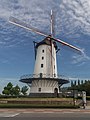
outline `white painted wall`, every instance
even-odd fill
[[[32,76],[38,78],[40,77],[40,73],[44,74],[43,75],[42,77],[48,78],[49,77],[53,78],[57,77],[57,69],[56,54],[56,50],[54,46],[54,44],[52,44],[52,49],[51,51],[51,46],[46,44],[41,44],[43,45],[38,46],[37,50],[36,61],[35,60],[34,74],[33,72],[34,76]],[[58,82],[57,82],[53,80],[52,81],[50,80],[34,80],[32,83],[30,90],[31,93],[37,93],[39,92],[38,89],[41,88],[41,92],[44,93],[53,93],[55,88],[58,88]],[[43,64],[43,67],[41,67],[41,64]],[[44,59],[41,58],[44,57]],[[56,76],[53,75],[55,74]],[[44,53],[43,51],[44,49]],[[52,54],[51,52],[52,50]]]
[[[57,88],[58,88],[58,82],[53,80],[37,80],[39,81],[36,80],[32,82],[32,86],[30,90],[30,93],[54,93],[54,89]],[[41,92],[37,91],[40,89],[38,88],[41,88]]]

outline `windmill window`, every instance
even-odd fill
[[[41,64],[41,68],[43,68],[43,64]]]
[[[55,70],[55,66],[54,64],[54,68]]]
[[[38,88],[38,91],[41,92],[41,88]]]
[[[44,53],[44,50],[42,50],[42,53]]]
[[[43,74],[41,72],[40,74],[40,78],[42,78]]]
[[[44,58],[45,57],[42,57],[42,61]]]
[[[54,74],[54,77],[56,77],[56,74]]]

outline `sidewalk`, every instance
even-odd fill
[[[90,110],[90,106],[85,106],[87,107],[84,109],[88,110],[86,109]]]
[[[82,108],[78,109],[7,109],[3,108],[5,109],[0,109],[0,113],[3,112],[8,112],[9,113],[10,112],[17,113],[15,112],[20,113],[80,113],[81,112],[86,113],[90,113],[90,106],[87,106],[86,109],[80,109]]]

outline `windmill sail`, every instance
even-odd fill
[[[43,36],[47,37],[48,35],[40,31],[35,28],[34,28],[29,25],[25,23],[20,21],[19,19],[12,17],[10,17],[9,22],[15,25],[28,30],[36,33]],[[73,49],[81,53],[82,53],[82,50],[68,43],[56,38],[52,37],[52,34],[51,36],[49,35],[50,38],[55,41],[60,43]],[[53,33],[52,25],[52,21],[51,24],[51,32]],[[52,11],[51,14],[52,16]]]
[[[59,39],[53,38],[52,37],[53,40],[62,44],[71,48],[76,50],[81,53],[82,53],[82,50],[70,44]]]
[[[35,28],[34,28],[29,25],[25,23],[20,21],[19,19],[12,17],[10,17],[9,22],[15,25],[28,30],[34,32],[38,34],[46,37],[47,36],[49,36],[40,31]]]

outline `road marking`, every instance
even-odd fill
[[[21,113],[17,113],[12,115],[9,117],[14,117],[20,114]]]
[[[21,113],[8,113],[2,112],[4,113],[0,113],[0,117],[14,117],[20,114]]]

